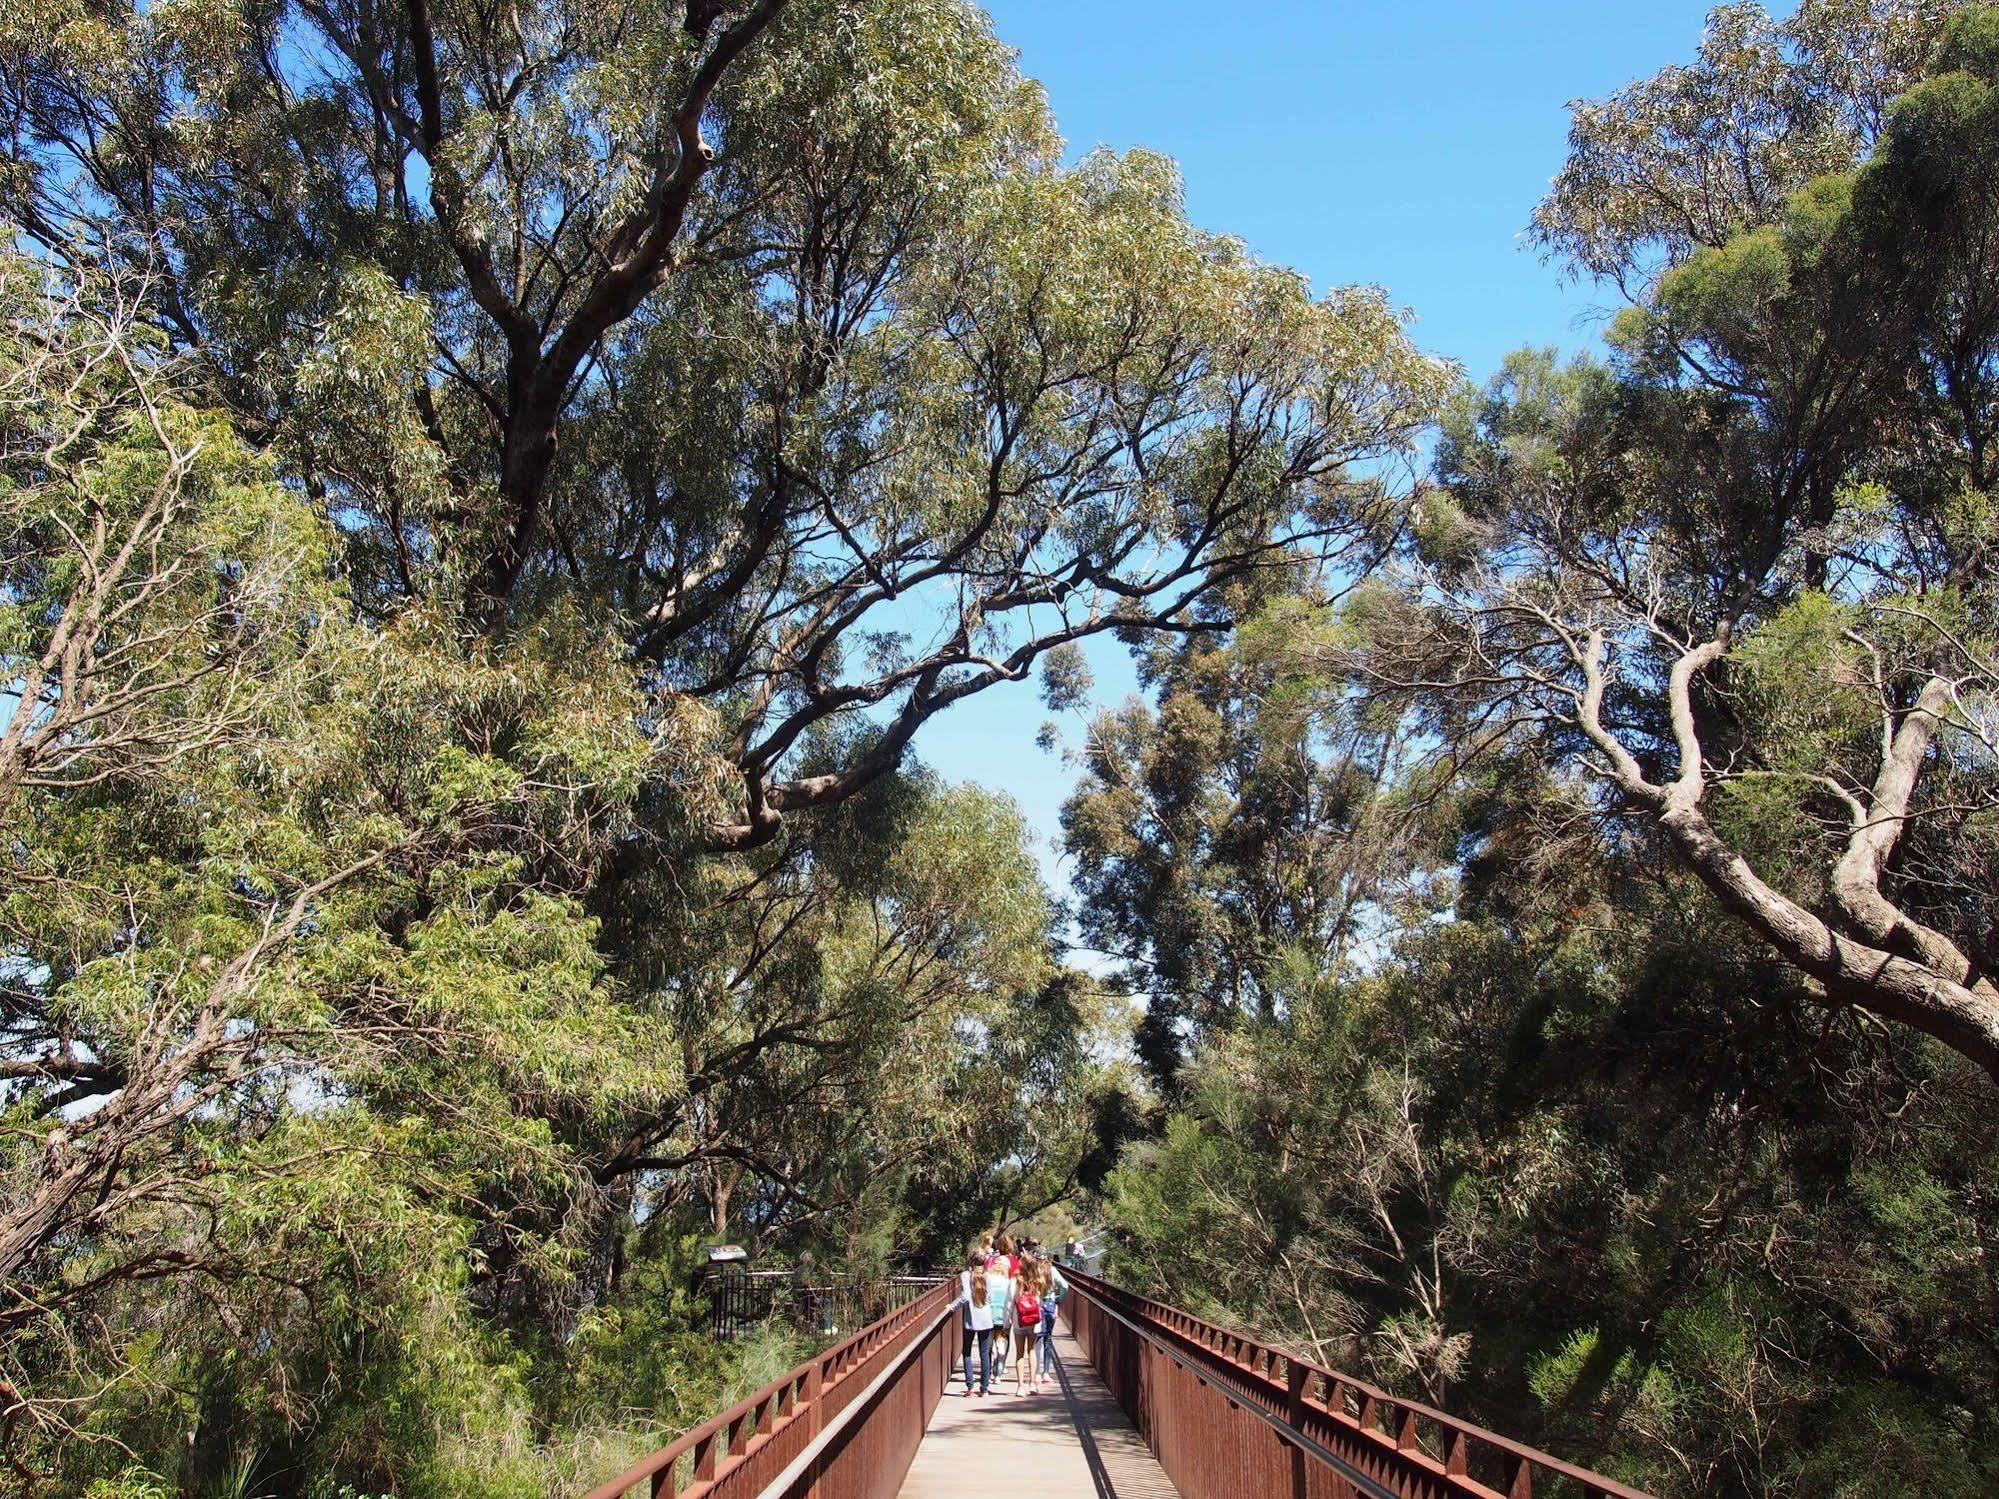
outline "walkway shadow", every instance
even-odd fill
[[[1087,1383],[1070,1377],[1070,1359],[1058,1349],[1056,1371],[1064,1402],[1082,1449],[1098,1499],[1177,1499],[1177,1493],[1147,1446],[1072,1340],[1069,1350],[1087,1374]]]
[[[1055,1362],[1056,1377],[1072,1422],[1076,1430],[1098,1499],[1118,1499],[1117,1492],[1103,1458],[1090,1423],[1082,1411],[1074,1382],[1069,1377],[1066,1360],[1058,1353]]]

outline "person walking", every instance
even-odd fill
[[[1009,1356],[1018,1342],[1013,1315],[1013,1305],[1017,1292],[1017,1283],[1004,1255],[995,1253],[987,1262],[986,1277],[993,1319],[992,1343],[994,1357],[992,1383],[997,1386],[1007,1367]]]
[[[1004,1272],[1009,1278],[1018,1279],[1022,1262],[1016,1250],[1015,1242],[1010,1235],[1001,1232],[989,1252],[987,1268],[992,1269],[996,1261],[1003,1265]]]
[[[994,1319],[989,1280],[980,1257],[974,1253],[961,1275],[962,1331],[961,1356],[966,1398],[973,1396],[972,1353],[975,1343],[979,1356],[978,1396],[985,1396],[992,1378],[991,1347]]]
[[[1051,1257],[1044,1256],[1037,1262],[1037,1288],[1040,1302],[1041,1314],[1035,1387],[1038,1392],[1044,1381],[1054,1380],[1054,1334],[1060,1302],[1069,1294],[1069,1284]]]
[[[1042,1314],[1036,1280],[1032,1269],[1025,1269],[1013,1295],[1014,1317],[1014,1366],[1015,1376],[1014,1395],[1019,1396],[1028,1392],[1027,1387],[1034,1368],[1035,1350]]]

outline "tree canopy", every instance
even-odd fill
[[[1734,4],[1712,12],[1698,57],[1574,110],[1569,157],[1533,222],[1542,248],[1625,301],[1596,356],[1527,348],[1450,401],[1400,542],[1372,572],[1317,574],[1259,594],[1231,642],[1190,644],[1148,677],[1154,699],[1097,718],[1075,752],[1083,778],[1065,819],[1088,931],[1141,995],[1162,1108],[1109,1183],[1114,1272],[1671,1495],[1977,1493],[1989,1490],[1982,1333],[1960,1316],[1990,1299],[1991,1091],[1999,1066],[1995,931],[1993,423],[1998,414],[1993,128],[1999,25],[1991,8],[1808,0],[1786,19]]]
[[[1999,942],[1999,634],[1993,539],[1999,414],[1999,11],[1940,0],[1807,0],[1789,17],[1723,5],[1692,61],[1575,108],[1568,156],[1531,228],[1541,249],[1624,304],[1596,354],[1524,349],[1474,389],[1379,287],[1324,290],[1189,219],[1176,166],[1150,151],[1073,153],[983,12],[958,0],[570,0],[520,11],[471,0],[35,0],[0,17],[0,1121],[0,1462],[10,1489],[122,1499],[182,1494],[522,1496],[584,1488],[798,1350],[781,1327],[723,1346],[702,1326],[701,1251],[729,1239],[773,1266],[935,1267],[994,1221],[1105,1225],[1118,1274],[1672,1495],[1989,1491]],[[1073,900],[1046,889],[1020,809],[919,759],[952,706],[1038,677],[1050,708],[1082,718],[1063,823]],[[1095,703],[1088,661],[1131,652],[1140,693]]]

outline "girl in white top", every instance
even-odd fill
[[[995,1315],[990,1280],[979,1257],[974,1255],[966,1270],[961,1273],[961,1295],[963,1308],[961,1356],[967,1399],[974,1393],[971,1355],[975,1342],[979,1353],[979,1379],[976,1394],[985,1396],[991,1377],[991,1344]]]

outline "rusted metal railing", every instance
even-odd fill
[[[809,1494],[815,1499],[894,1499],[943,1391],[958,1345],[957,1283],[940,1283],[686,1434],[619,1476],[591,1491],[585,1499],[788,1499]]]
[[[1064,1298],[1063,1313],[1079,1343],[1184,1499],[1233,1499],[1246,1495],[1326,1499],[1647,1499],[1638,1491],[1416,1402],[1394,1397],[1363,1380],[1331,1371],[1076,1270],[1064,1270],[1076,1294]]]

